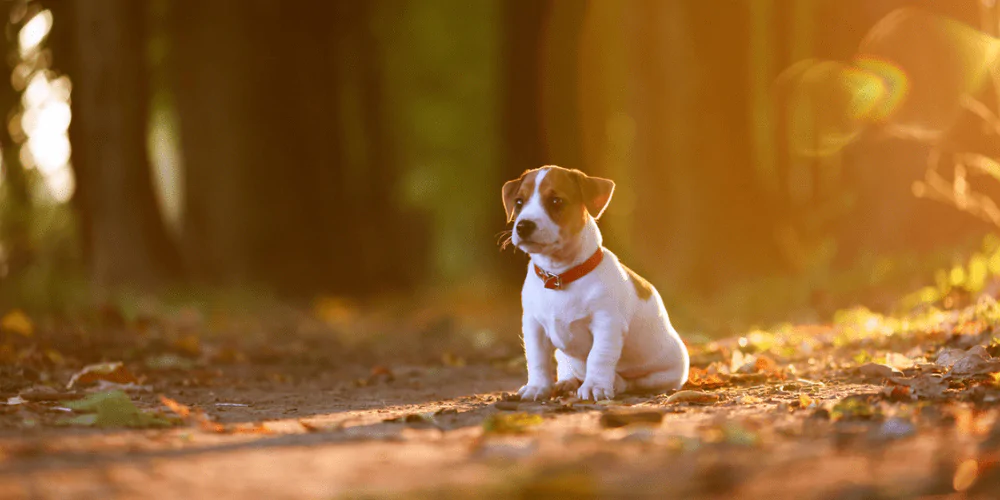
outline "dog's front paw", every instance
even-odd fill
[[[579,379],[574,377],[568,379],[557,381],[554,390],[556,394],[569,393],[575,393],[580,387],[582,383]]]
[[[532,400],[534,401],[551,399],[553,388],[551,385],[525,385],[518,390],[518,396],[523,400]]]
[[[596,401],[613,399],[615,394],[615,389],[613,384],[599,383],[592,380],[585,380],[578,390],[577,393],[578,398],[585,400],[591,400]]]

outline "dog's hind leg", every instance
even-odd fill
[[[656,372],[637,378],[628,380],[628,390],[632,392],[644,392],[680,389],[687,380],[687,370],[684,366],[673,369]]]

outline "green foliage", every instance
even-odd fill
[[[63,425],[74,425],[104,427],[134,427],[138,428],[159,427],[168,427],[175,424],[165,418],[139,410],[125,393],[119,390],[97,393],[80,400],[65,402],[64,406],[71,409],[88,413],[62,420]]]
[[[57,203],[49,198],[36,171],[25,171],[32,199],[30,204],[15,203],[6,183],[0,185],[0,249],[9,249],[16,245],[25,251],[24,262],[14,268],[8,267],[11,262],[6,261],[10,256],[0,252],[0,304],[32,310],[65,311],[80,305],[84,298],[84,283],[76,217],[69,205]],[[2,274],[6,266],[7,274]]]
[[[520,434],[528,432],[530,429],[542,423],[544,419],[539,415],[520,412],[518,413],[499,413],[492,415],[483,421],[483,429],[485,433],[496,434]]]
[[[499,186],[492,174],[497,162],[497,110],[498,80],[499,4],[494,2],[467,2],[459,0],[408,0],[399,4],[383,5],[377,28],[381,40],[394,49],[385,53],[385,66],[388,121],[400,163],[402,198],[432,215],[434,252],[432,265],[437,279],[448,282],[466,278],[472,273],[483,271],[493,247],[471,243],[488,240],[503,219],[499,202],[487,203],[483,200],[499,200]]]

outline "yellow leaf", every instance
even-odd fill
[[[800,394],[799,397],[800,404],[800,408],[807,409],[814,405],[817,402],[807,394]]]
[[[521,434],[542,423],[544,419],[539,415],[520,412],[518,413],[500,413],[489,416],[484,420],[482,425],[485,433],[492,434]]]
[[[978,465],[976,460],[972,459],[964,460],[958,467],[953,478],[953,486],[956,491],[964,491],[971,487],[976,480],[978,475]]]
[[[0,330],[21,335],[25,337],[31,337],[34,332],[34,326],[30,318],[21,310],[16,309],[9,312],[0,319]]]

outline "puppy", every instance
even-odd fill
[[[615,186],[612,180],[588,176],[579,171],[551,165],[524,172],[520,178],[505,183],[501,192],[508,222],[515,222],[511,242],[531,257],[522,291],[522,328],[528,375],[527,383],[517,392],[522,399],[535,400],[550,398],[554,392],[575,391],[579,398],[589,400],[609,399],[627,390],[666,390],[680,388],[688,379],[689,357],[685,346],[670,322],[660,296],[653,286],[621,263],[613,253],[602,246],[602,237],[596,222],[609,203]],[[557,363],[553,379],[553,357]]]

